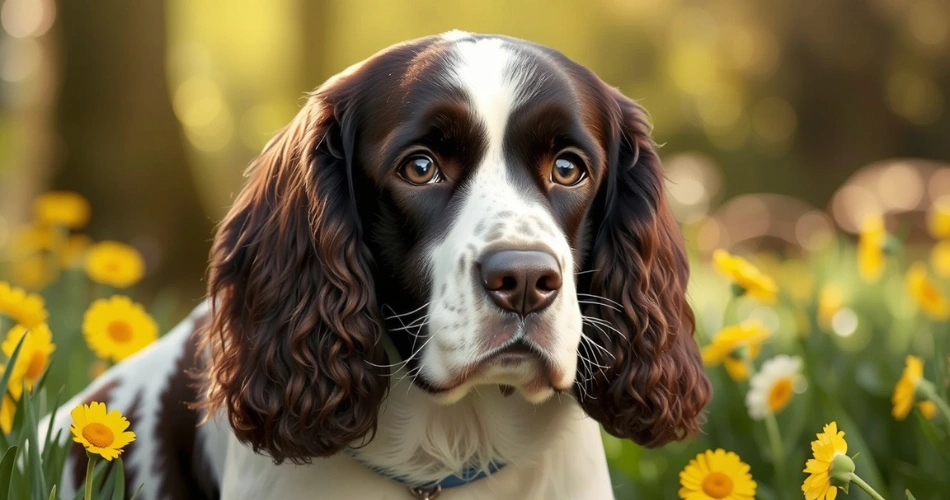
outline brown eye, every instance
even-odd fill
[[[556,159],[552,171],[552,182],[566,186],[572,186],[577,184],[584,179],[585,173],[579,160],[568,156],[563,156]]]
[[[400,170],[402,177],[410,183],[420,185],[437,182],[440,180],[439,171],[433,159],[426,155],[418,154],[410,157],[404,162]]]

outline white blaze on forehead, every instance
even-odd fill
[[[483,122],[488,134],[488,159],[501,154],[501,147],[508,118],[516,104],[519,78],[513,78],[512,71],[516,68],[515,61],[516,54],[510,49],[506,47],[503,40],[490,38],[460,41],[454,45],[455,59],[453,71],[457,83],[467,94],[474,112]]]

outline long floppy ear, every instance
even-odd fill
[[[598,363],[608,367],[588,378],[579,377],[577,394],[585,411],[614,436],[632,439],[643,446],[656,447],[698,432],[701,422],[701,412],[711,396],[711,389],[693,338],[694,317],[685,297],[689,272],[682,236],[666,200],[662,168],[650,135],[650,126],[645,110],[613,89],[607,91],[613,110],[607,176],[596,198],[592,215],[602,226],[595,228],[592,251],[586,266],[590,272],[581,275],[579,288],[606,299],[612,305],[587,307],[584,314],[600,318],[616,329],[585,325],[585,333],[612,354],[602,354]]]
[[[380,341],[382,332],[376,306],[369,251],[363,242],[349,179],[353,134],[346,131],[354,119],[343,104],[333,102],[332,83],[314,93],[293,121],[278,134],[248,168],[248,181],[220,226],[212,249],[208,286],[213,318],[203,338],[212,358],[205,376],[208,413],[223,408],[238,439],[269,455],[277,462],[307,463],[312,457],[330,456],[356,440],[375,434],[377,410],[388,386],[388,374],[374,372],[371,367],[385,364],[386,356]]]

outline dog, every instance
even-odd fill
[[[142,499],[342,498],[365,499],[613,499],[600,431],[653,448],[699,431],[711,392],[693,336],[695,318],[684,296],[690,272],[682,238],[666,198],[662,168],[644,109],[559,52],[524,40],[455,31],[394,45],[336,75],[310,95],[296,117],[271,140],[246,171],[247,182],[217,230],[210,257],[207,300],[161,340],[109,370],[60,409],[53,427],[68,436],[69,410],[81,402],[100,401],[128,416],[137,438],[123,453],[127,485],[140,485]],[[62,479],[61,498],[72,498],[85,473],[82,447],[74,444]]]

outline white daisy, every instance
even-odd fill
[[[802,360],[798,356],[777,355],[763,363],[761,370],[751,378],[749,391],[746,396],[746,403],[751,418],[761,420],[770,414],[776,414],[782,411],[790,401],[795,392],[800,392],[804,389],[805,379],[801,374]]]

